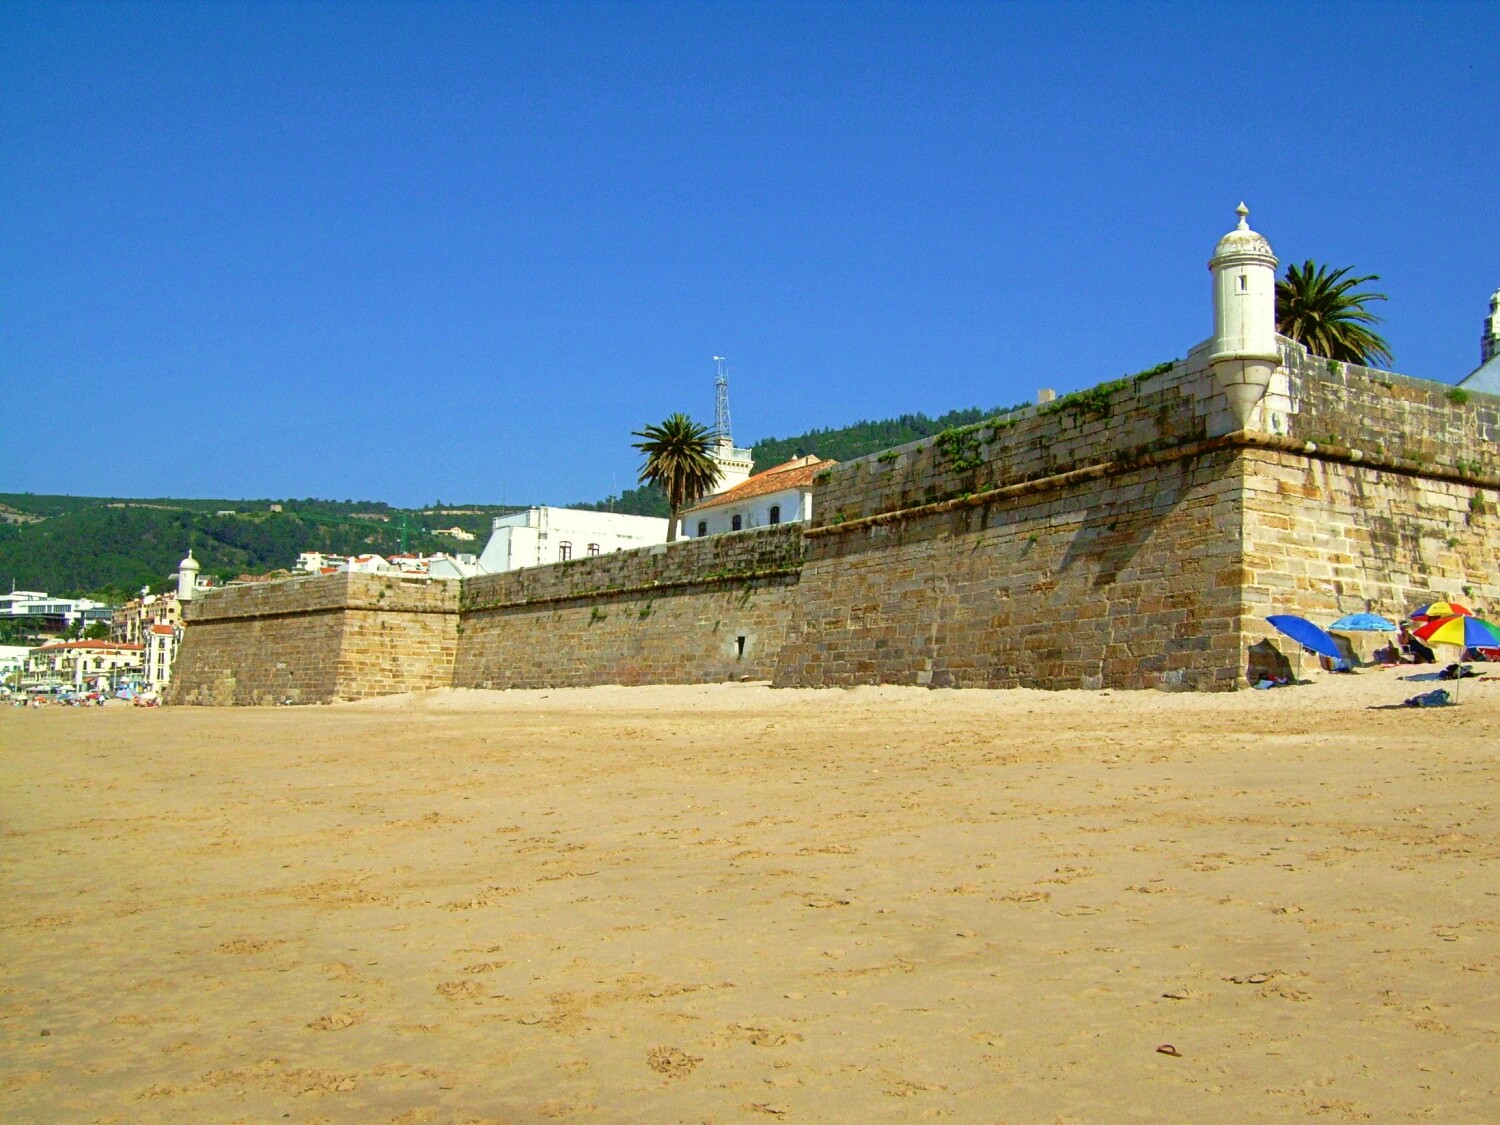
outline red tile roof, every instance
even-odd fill
[[[732,505],[764,495],[789,489],[810,488],[817,473],[837,463],[831,460],[822,460],[814,456],[795,459],[752,476],[742,483],[721,493],[709,497],[684,512],[684,516],[689,513],[726,505]]]

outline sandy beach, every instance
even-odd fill
[[[4,710],[0,715],[0,936],[0,1117],[9,1122],[1035,1122],[1347,1120],[1493,1122],[1500,1096],[1500,676],[1462,683],[1459,706],[1429,710],[1384,708],[1432,686],[1388,669],[1233,695],[896,689],[775,691],[761,684],[495,693],[448,691],[321,708]]]

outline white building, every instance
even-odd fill
[[[457,553],[453,555],[439,555],[429,556],[429,575],[434,578],[461,579],[473,577],[480,573],[478,555],[471,553]]]
[[[491,537],[478,559],[478,573],[496,573],[666,543],[668,519],[549,507],[533,507],[524,512],[494,518]]]
[[[159,689],[170,681],[172,667],[180,637],[180,629],[169,625],[153,624],[144,632],[144,672],[147,683],[154,689]]]
[[[306,551],[299,554],[293,568],[294,572],[314,574],[333,573],[346,568],[349,560],[347,556],[336,555],[313,551]]]
[[[476,537],[474,534],[456,525],[453,527],[444,529],[442,528],[432,530],[432,535],[439,535],[449,537],[462,542],[474,541]]]
[[[97,621],[111,622],[112,609],[104,603],[84,598],[53,598],[43,592],[16,590],[6,594],[0,594],[0,619],[30,619],[36,621],[39,629],[45,627],[54,631],[73,628],[79,621],[90,623]]]
[[[113,679],[142,671],[144,645],[104,641],[62,641],[48,644],[32,650],[28,658],[25,676],[28,682],[40,684],[71,684],[76,688],[106,685]]]
[[[0,645],[0,686],[18,686],[20,675],[24,668],[31,649],[27,646]]]
[[[812,519],[813,478],[820,472],[836,463],[811,456],[797,458],[753,476],[733,487],[710,496],[682,514],[681,532],[684,537],[694,538]]]

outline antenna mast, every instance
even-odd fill
[[[728,382],[725,356],[713,356],[716,366],[716,411],[715,434],[719,444],[733,446],[728,396]]]

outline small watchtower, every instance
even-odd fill
[[[1253,408],[1262,400],[1280,360],[1276,332],[1275,293],[1277,260],[1266,238],[1248,227],[1249,208],[1242,201],[1237,208],[1238,226],[1221,238],[1208,264],[1213,280],[1214,329],[1208,362],[1213,372],[1215,393],[1224,397],[1224,409],[1215,411],[1210,420],[1209,430],[1211,437],[1244,429],[1249,425]]]

